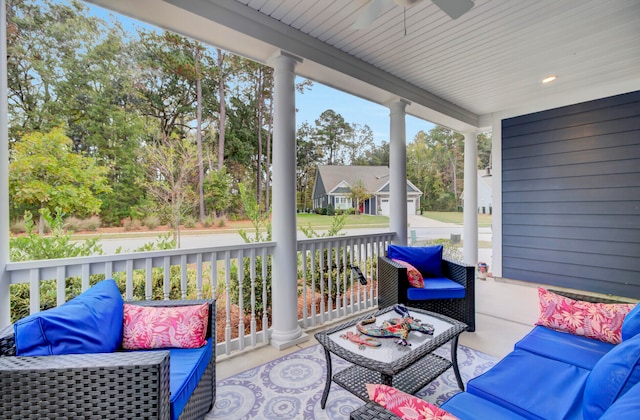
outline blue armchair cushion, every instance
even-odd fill
[[[621,330],[622,340],[626,340],[640,333],[640,304],[636,304],[634,308],[625,316],[622,326]]]
[[[34,314],[16,322],[14,328],[17,356],[40,356],[70,354],[115,352],[121,345],[123,320],[123,300],[119,290],[114,280],[110,279],[100,282],[75,298],[58,307]]]
[[[154,350],[155,351],[164,351],[168,350],[170,354],[170,394],[171,420],[177,420],[180,416],[203,375],[213,356],[213,342],[210,337],[204,346],[199,348],[177,348]]]
[[[407,298],[410,300],[423,300],[446,299],[453,299],[464,298],[466,293],[464,286],[450,279],[443,277],[437,278],[429,278],[424,281],[424,287],[420,288],[411,287],[407,289]]]
[[[640,334],[622,342],[601,358],[592,371],[587,380],[584,395],[583,416],[585,420],[599,419],[610,406],[621,396],[640,381]]]
[[[389,245],[387,253],[389,259],[397,259],[411,264],[415,267],[426,277],[443,277],[442,266],[442,245],[427,247],[409,247],[394,245]]]

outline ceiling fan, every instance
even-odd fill
[[[405,8],[413,5],[423,0],[368,0],[368,5],[357,19],[353,26],[354,29],[363,29],[369,27],[380,14],[392,3]],[[430,0],[453,19],[456,19],[471,9],[474,5],[473,0]]]

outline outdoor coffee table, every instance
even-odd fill
[[[459,335],[466,330],[467,325],[448,317],[419,309],[407,307],[411,316],[434,326],[433,336],[414,331],[410,332],[408,339],[411,346],[402,346],[396,343],[396,338],[377,338],[381,343],[380,347],[367,347],[363,350],[358,348],[359,345],[340,336],[348,332],[358,333],[355,324],[374,315],[376,319],[375,325],[380,325],[383,320],[400,317],[390,306],[352,321],[315,334],[315,338],[324,348],[327,367],[326,383],[320,405],[324,410],[332,381],[365,401],[369,400],[366,388],[366,383],[379,383],[389,385],[413,395],[452,366],[459,388],[464,391],[464,385],[461,378],[457,361],[457,348]],[[331,353],[354,364],[332,376]],[[451,361],[432,353],[436,349],[451,341]]]

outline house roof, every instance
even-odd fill
[[[386,166],[366,166],[344,165],[318,165],[318,176],[322,180],[326,193],[344,193],[348,192],[343,183],[347,183],[351,188],[357,181],[362,181],[366,190],[372,193],[383,192],[388,192],[389,176],[389,168]],[[412,194],[423,194],[420,190],[407,179],[408,192]]]
[[[376,192],[385,184],[389,182],[389,168],[385,166],[369,166],[339,165],[318,165],[318,175],[322,179],[326,192],[329,193],[336,189],[343,181],[352,186],[358,181],[362,181],[367,191],[372,192]]]
[[[297,74],[386,106],[400,97],[412,103],[406,107],[408,114],[460,131],[490,126],[495,119],[525,114],[632,91],[640,89],[640,2],[624,0],[474,0],[472,9],[457,19],[451,19],[432,0],[422,0],[404,9],[394,0],[383,1],[383,9],[372,25],[358,30],[352,26],[372,2],[347,0],[323,1],[279,0],[142,0],[126,2],[119,0],[88,0],[95,3],[263,63],[282,50],[303,59],[295,68]],[[540,80],[549,75],[557,75],[557,81],[543,85]]]

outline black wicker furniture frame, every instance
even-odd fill
[[[12,329],[6,329],[0,338],[0,418],[7,419],[40,419],[44,418],[67,419],[83,418],[136,419],[142,418],[167,419],[171,417],[169,400],[170,396],[170,359],[168,351],[125,351],[112,353],[80,354],[53,356],[15,357],[15,343]],[[143,301],[126,303],[148,306],[182,306],[209,303],[210,311],[207,338],[214,337],[213,355],[203,375],[180,416],[181,420],[202,419],[211,409],[215,401],[215,300],[184,300],[180,301]]]
[[[461,299],[408,300],[407,293],[409,286],[407,279],[407,268],[385,256],[379,256],[378,261],[378,305],[380,309],[400,303],[413,307],[444,315],[464,323],[468,326],[467,331],[471,332],[475,331],[475,267],[443,258],[442,263],[443,276],[452,280],[465,287],[465,297]]]
[[[412,348],[406,354],[391,362],[382,362],[369,357],[376,349],[367,350],[370,352],[354,353],[329,337],[333,334],[353,327],[359,322],[373,316],[377,317],[392,311],[392,306],[366,315],[352,321],[315,334],[316,340],[323,346],[327,365],[327,373],[325,386],[321,402],[321,408],[325,407],[332,380],[339,385],[363,400],[368,402],[368,396],[366,388],[366,383],[379,383],[393,386],[405,392],[413,394],[425,386],[452,366],[460,389],[465,390],[458,368],[457,359],[458,336],[468,328],[465,324],[451,318],[423,310],[407,307],[410,313],[414,314],[418,313],[451,324],[449,328],[444,331],[436,331],[434,337]],[[332,375],[331,353],[355,365]],[[434,350],[451,341],[451,361],[434,354]]]

